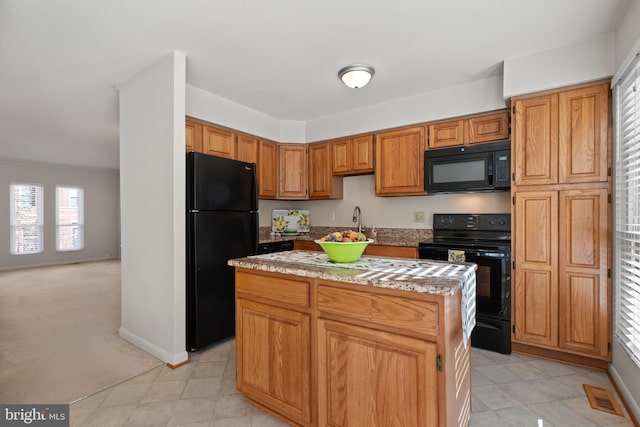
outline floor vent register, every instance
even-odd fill
[[[610,389],[597,387],[585,384],[583,384],[584,389],[592,408],[602,411],[621,416],[624,416],[621,408]]]

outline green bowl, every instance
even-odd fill
[[[319,244],[327,255],[328,255],[329,259],[337,263],[348,263],[353,262],[359,259],[369,243],[373,242],[373,238],[366,241],[356,242],[324,242],[319,240],[315,240],[315,243]]]

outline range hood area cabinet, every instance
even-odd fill
[[[442,121],[429,124],[428,130],[429,134],[428,143],[428,149],[434,149],[467,145],[509,139],[510,132],[509,125],[509,110],[502,110],[500,111],[475,115],[470,117],[451,120]]]
[[[611,245],[612,231],[612,179],[609,173],[612,162],[612,145],[609,127],[611,120],[611,106],[608,80],[512,99],[513,121],[512,243],[514,250],[513,312],[514,316],[513,349],[563,360],[570,360],[605,369],[611,359],[611,279],[609,274],[612,263]]]

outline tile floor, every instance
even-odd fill
[[[190,354],[190,363],[175,369],[160,367],[72,404],[70,410],[70,426],[161,426],[222,427],[274,427],[287,425],[246,403],[235,387],[235,340],[230,340]],[[495,426],[539,427],[539,419],[543,420],[544,427],[595,426],[634,427],[630,419],[591,409],[582,387],[583,383],[614,389],[605,373],[514,354],[504,355],[482,350],[472,349],[472,408],[471,427]]]

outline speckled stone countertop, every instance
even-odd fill
[[[378,228],[375,240],[372,244],[377,245],[397,246],[418,247],[419,242],[430,240],[433,236],[432,229],[416,229],[394,228]],[[349,229],[353,229],[355,227],[338,227],[312,226],[310,233],[305,233],[295,236],[289,236],[285,235],[279,236],[272,236],[270,233],[270,227],[261,227],[260,232],[259,239],[261,243],[272,241],[287,240],[316,240],[334,231]],[[371,229],[366,229],[365,234],[370,238]]]
[[[446,296],[454,294],[461,289],[461,319],[465,349],[476,322],[476,265],[468,263],[457,264],[444,262],[365,256],[352,263],[335,263],[329,260],[325,253],[319,252],[295,250],[228,260],[228,264],[235,267],[335,281],[422,293],[426,293]]]
[[[455,264],[451,263],[370,256],[364,256],[352,263],[336,263],[329,260],[326,254],[322,252],[298,251],[288,251],[229,260],[230,266],[336,281],[416,292],[443,295],[452,295],[459,289],[473,281],[475,286],[475,264]]]

